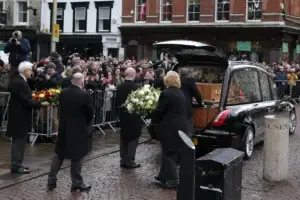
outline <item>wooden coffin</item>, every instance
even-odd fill
[[[218,107],[215,107],[211,108],[195,108],[194,110],[193,117],[194,127],[197,128],[203,128],[207,126],[207,125],[213,121],[218,113]]]
[[[206,83],[196,83],[197,85],[197,87],[201,94],[204,102],[218,102],[220,101],[220,97],[221,93],[222,84]]]

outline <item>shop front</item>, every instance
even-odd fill
[[[296,51],[297,33],[289,31],[282,26],[271,26],[259,27],[245,27],[241,26],[237,27],[200,27],[192,27],[186,26],[183,28],[169,26],[164,28],[164,26],[157,28],[152,26],[144,27],[135,27],[129,26],[120,28],[122,35],[122,44],[125,49],[125,56],[130,57],[134,56],[140,59],[144,57],[149,57],[156,60],[160,53],[153,50],[152,44],[159,41],[180,39],[184,39],[198,41],[212,45],[216,47],[231,60],[246,59],[255,62],[263,62],[263,61],[271,63],[281,61],[281,59],[292,60],[295,58],[289,54],[291,52]]]

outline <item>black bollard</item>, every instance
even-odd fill
[[[180,163],[179,180],[179,184],[177,190],[177,200],[194,200],[195,198],[195,147],[193,143],[189,137],[184,133],[180,130],[178,133],[184,144],[183,148],[180,152]]]

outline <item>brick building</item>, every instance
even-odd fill
[[[122,36],[122,43],[125,49],[125,56],[135,56],[139,59],[145,56],[155,58],[159,53],[152,48],[153,42],[174,39],[186,39],[205,42],[216,46],[225,54],[232,59],[237,57],[242,54],[247,54],[249,59],[271,62],[279,61],[281,58],[287,60],[295,60],[300,53],[300,34],[300,0],[123,0],[121,32]]]

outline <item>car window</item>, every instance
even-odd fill
[[[271,77],[269,77],[269,81],[271,86],[272,99],[274,100],[278,100],[277,87],[274,81]]]
[[[268,101],[272,100],[271,92],[270,87],[269,81],[268,79],[269,77],[267,73],[260,71],[259,72],[259,78],[262,94],[263,101]]]
[[[261,101],[261,97],[258,78],[258,74],[256,70],[249,68],[245,68],[247,69],[238,70],[233,72],[230,81],[229,85],[229,89],[227,97],[226,105],[233,105],[251,103],[257,102]]]

